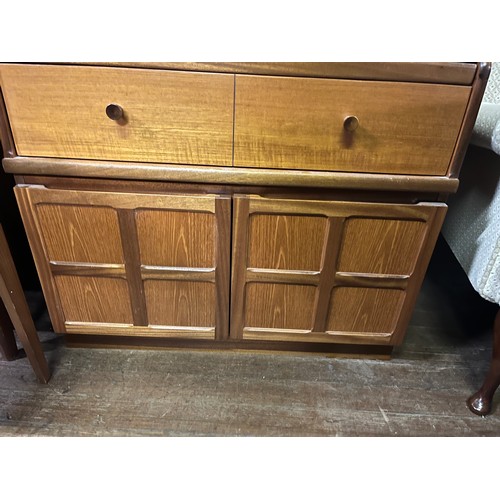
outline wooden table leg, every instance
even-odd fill
[[[6,360],[13,360],[17,358],[18,351],[13,331],[14,328],[2,301],[0,301],[0,352]]]
[[[50,377],[50,373],[40,341],[37,334],[15,266],[3,230],[0,225],[0,296],[3,302],[18,336],[35,373],[41,382],[47,383]]]
[[[479,415],[484,416],[491,412],[492,402],[493,397],[496,390],[500,384],[500,310],[499,308],[495,318],[493,330],[493,353],[490,368],[485,380],[481,388],[467,400],[467,405],[472,412]]]

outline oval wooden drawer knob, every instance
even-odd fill
[[[116,104],[109,104],[106,108],[106,114],[111,120],[118,121],[122,120],[124,117],[124,111],[122,107]]]
[[[356,116],[350,115],[345,118],[343,124],[345,130],[349,132],[353,132],[358,128],[359,124],[359,120]]]

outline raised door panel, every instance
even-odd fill
[[[213,282],[166,280],[146,280],[145,285],[145,291],[149,322],[152,325],[166,325],[175,327],[202,328],[212,330],[216,327],[215,309],[216,294]],[[164,306],[169,303],[169,307]]]
[[[428,175],[446,175],[460,130],[472,87],[464,86],[305,78],[236,75],[235,95],[234,166],[308,170]],[[357,127],[354,131],[343,125],[347,117],[351,117],[351,127]]]
[[[236,196],[233,226],[232,290],[231,311],[231,337],[244,339],[313,342],[334,342],[394,345],[401,342],[446,210],[446,205],[423,203],[413,205],[277,199],[263,198],[256,196]]]
[[[40,204],[37,209],[39,223],[48,257],[51,261],[60,262],[108,263],[123,264],[124,260],[121,242],[119,222],[117,212],[112,208],[75,205]]]
[[[405,291],[397,289],[354,287],[337,287],[333,289],[328,307],[328,315],[326,325],[326,332],[363,332],[375,335],[379,333],[384,334],[395,331],[405,296]]]
[[[224,338],[228,335],[230,199],[212,195],[205,196],[161,195],[60,190],[23,186],[15,189],[54,327],[58,332],[198,338]]]
[[[313,325],[313,311],[316,290],[314,286],[307,286],[291,284],[251,282],[246,286],[245,308],[246,328],[273,331],[289,330],[310,331]]]
[[[72,325],[84,323],[133,325],[133,317],[128,287],[126,280],[94,276],[54,275],[55,284],[64,314],[66,324]]]
[[[249,220],[249,237],[248,260],[249,267],[254,268],[279,269],[292,269],[310,271],[320,271],[323,248],[322,242],[326,231],[326,217],[297,216],[292,218],[285,215],[255,214]],[[263,241],[269,242],[266,246],[261,245]]]
[[[232,165],[232,152],[234,81],[233,75],[190,72],[78,66],[22,64],[9,64],[0,66],[1,85],[18,154],[27,156],[210,165]],[[116,120],[109,119],[106,110],[111,103],[123,108],[123,118]]]
[[[426,221],[417,220],[378,219],[367,217],[350,217],[345,223],[342,250],[339,257],[338,270],[352,272],[376,274],[411,274],[414,268],[426,234]]]
[[[152,266],[160,266],[199,268],[213,268],[215,264],[215,254],[216,242],[215,238],[216,228],[214,221],[214,215],[210,213],[186,211],[159,211],[141,210],[136,212],[136,220],[141,259],[142,264]]]

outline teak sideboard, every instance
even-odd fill
[[[401,343],[446,212],[446,200],[458,187],[458,175],[491,67],[485,63],[104,63],[33,64],[0,64],[1,105],[0,118],[5,170],[16,175],[15,191],[54,329],[74,345],[180,346],[313,351],[386,356]]]

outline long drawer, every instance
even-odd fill
[[[196,165],[209,165],[303,170],[447,176],[471,91],[469,86],[314,78],[219,74],[213,73],[55,65],[8,65],[0,65],[1,86],[18,155],[75,159],[111,160]]]
[[[236,75],[234,165],[239,166],[310,170],[427,175],[446,175],[463,120],[471,89],[466,86],[324,79],[319,78],[269,77]]]
[[[199,73],[190,72],[53,65],[2,65],[0,69],[1,83],[14,140],[19,155],[48,157],[211,165],[231,165],[232,159],[234,76],[225,74]]]

